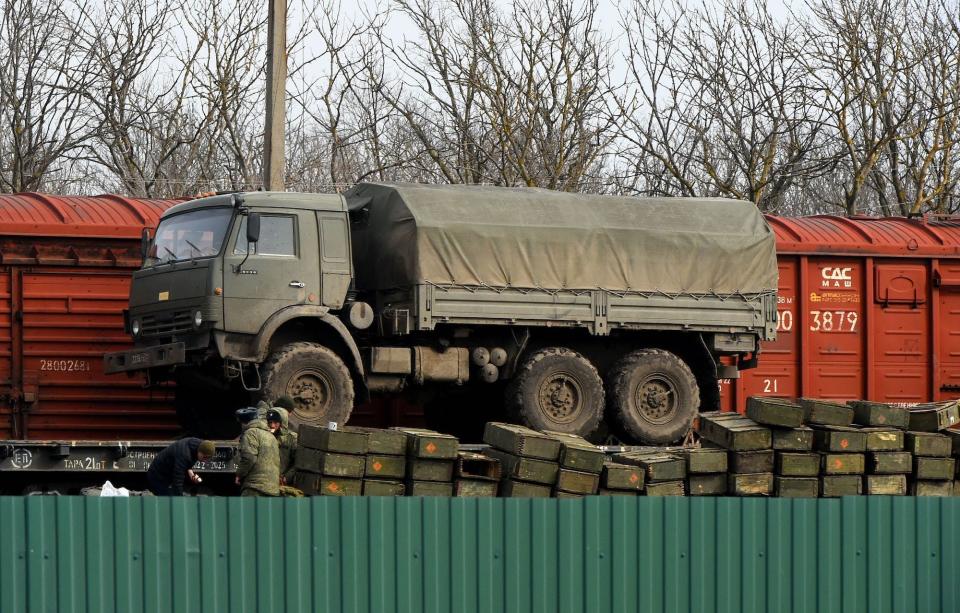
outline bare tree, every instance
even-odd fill
[[[56,176],[58,188],[66,187],[62,178],[73,174],[73,156],[93,134],[93,124],[84,110],[82,91],[90,82],[68,78],[68,73],[87,70],[92,64],[92,59],[77,43],[73,26],[77,16],[69,5],[41,0],[3,0],[0,18],[0,121],[3,135],[0,141],[0,190],[17,192],[48,188]]]

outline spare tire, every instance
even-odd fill
[[[604,401],[603,382],[596,369],[585,357],[569,349],[558,347],[548,347],[532,353],[522,362],[507,390],[507,407],[512,418],[536,430],[549,430],[587,436],[593,433],[598,427],[602,417]]]
[[[644,349],[630,353],[619,360],[610,371],[607,379],[609,420],[623,440],[648,444],[664,444],[678,441],[689,431],[698,412],[700,403],[699,387],[693,373],[687,364],[673,353],[659,349]]]

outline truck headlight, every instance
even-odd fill
[[[140,336],[141,331],[141,325],[139,319],[133,319],[131,323],[131,331],[134,337]]]
[[[202,312],[198,310],[194,314],[193,320],[193,324],[195,328],[200,328],[203,322]]]

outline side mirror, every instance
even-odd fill
[[[258,242],[260,234],[260,213],[250,213],[247,218],[246,231],[247,243],[254,243]]]
[[[140,247],[141,259],[145,260],[147,256],[151,239],[150,232],[149,228],[143,228],[141,235],[141,243]]]

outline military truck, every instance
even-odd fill
[[[264,192],[219,194],[182,203],[165,212],[152,239],[144,235],[145,266],[134,274],[126,322],[136,348],[104,357],[107,372],[147,371],[152,385],[175,380],[182,420],[209,434],[222,409],[253,400],[290,395],[297,405],[290,418],[296,424],[347,423],[353,406],[374,394],[413,389],[448,391],[459,388],[473,395],[496,389],[511,418],[535,428],[589,435],[605,420],[623,440],[657,444],[674,441],[686,434],[698,410],[717,407],[719,382],[755,365],[760,341],[775,337],[777,272],[774,237],[755,205],[730,199],[644,198],[580,195],[531,188],[365,183],[336,195]],[[451,401],[446,410],[454,415],[465,406]]]

